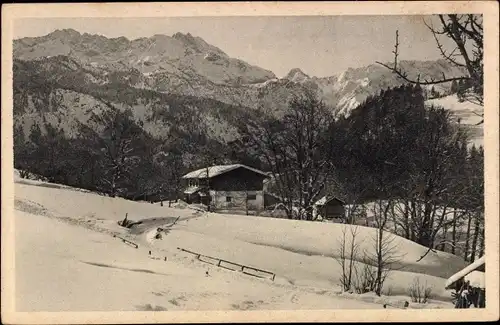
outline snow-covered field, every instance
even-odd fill
[[[334,258],[344,225],[233,215],[226,215],[183,209],[106,197],[85,191],[36,181],[21,180],[16,176],[15,193],[15,205],[16,311],[104,311],[165,310],[255,310],[338,309],[381,309],[384,302],[400,302],[409,299],[407,289],[415,277],[432,287],[432,298],[430,303],[423,305],[410,303],[410,308],[452,308],[450,292],[444,290],[446,278],[466,266],[460,258],[446,253],[429,253],[421,262],[415,262],[427,249],[399,237],[395,241],[402,256],[401,269],[392,273],[386,282],[384,292],[390,296],[377,297],[372,294],[357,295],[341,292],[339,284],[340,266]],[[275,281],[257,278],[198,261],[193,255],[180,251],[178,247],[276,273]],[[374,229],[359,226],[359,235],[363,249],[371,249]],[[143,224],[132,231],[117,224],[126,214],[129,220],[145,220]],[[157,228],[170,223],[178,216],[180,220],[160,239],[153,239]],[[137,243],[139,248],[130,247],[113,235],[117,235]]]

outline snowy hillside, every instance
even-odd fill
[[[420,262],[415,262],[425,251],[424,247],[398,237],[396,241],[403,257],[400,270],[392,272],[385,285],[384,293],[391,295],[380,298],[370,295],[342,294],[339,286],[340,266],[334,258],[338,247],[338,241],[344,225],[284,220],[200,212],[189,209],[176,209],[154,204],[128,201],[120,198],[110,198],[77,189],[17,177],[15,186],[16,232],[16,301],[19,310],[28,311],[142,310],[273,309],[365,309],[382,308],[382,302],[408,300],[407,289],[413,279],[418,277],[432,288],[433,299],[426,305],[410,304],[410,308],[452,308],[450,293],[444,290],[445,279],[466,265],[460,258],[446,253],[431,253]],[[178,247],[273,272],[277,275],[275,281],[257,278],[231,271],[198,261],[193,255],[180,251]],[[181,218],[162,239],[153,239],[152,233],[177,217]],[[374,230],[370,228],[360,227],[363,248],[370,249]],[[129,220],[143,221],[142,227],[130,230],[117,224],[126,214]],[[112,235],[120,236],[139,244],[137,250]]]

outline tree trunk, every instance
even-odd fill
[[[428,203],[426,203],[424,209],[424,215],[423,217],[421,229],[419,231],[418,241],[416,242],[426,247],[432,248],[431,247],[432,244],[431,239],[431,235],[432,231],[431,224],[432,226],[431,213],[431,205]]]
[[[248,217],[249,213],[248,200],[248,192],[245,192],[245,206],[246,214]]]
[[[472,243],[471,248],[471,262],[474,262],[477,249],[478,238],[480,230],[480,220],[478,215],[477,214],[475,218],[474,229],[474,234]]]
[[[483,226],[481,230],[480,246],[479,250],[478,257],[482,257],[484,255],[485,243],[485,231]]]
[[[396,220],[395,214],[395,210],[394,212],[395,208],[393,204],[391,207],[391,211],[393,220],[394,234],[399,235],[397,231],[397,224],[395,218]]]
[[[95,187],[95,162],[94,158],[91,158],[91,185],[94,189]]]
[[[456,239],[456,231],[457,221],[456,214],[457,216],[456,209],[454,209],[453,215],[452,232],[452,240],[451,253],[454,254],[455,254],[456,244],[457,240]]]
[[[443,236],[441,245],[440,250],[444,252],[445,250],[445,243],[447,239],[447,232],[448,230],[446,225],[444,225],[443,228]]]
[[[405,238],[407,239],[411,239],[411,231],[409,221],[409,215],[408,206],[408,202],[405,202],[404,215],[404,222]]]
[[[383,231],[380,227],[378,230],[378,234],[377,253],[377,267],[376,288],[375,292],[377,296],[381,296],[381,292],[383,265],[382,247],[383,235]]]
[[[410,231],[411,241],[417,242],[417,236],[415,227],[415,223],[417,219],[417,216],[416,203],[414,199],[409,202],[411,202],[412,210],[410,211],[411,215]]]
[[[111,191],[110,195],[111,197],[115,197],[116,193],[116,175],[114,172],[112,177],[111,184]]]
[[[466,240],[464,252],[464,261],[468,261],[469,245],[470,240],[470,236],[471,224],[472,218],[470,213],[468,213],[468,219],[466,236]]]

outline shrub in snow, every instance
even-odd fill
[[[339,278],[343,291],[348,291],[352,290],[353,280],[353,273],[355,273],[355,261],[357,258],[359,247],[359,243],[357,243],[356,239],[358,231],[358,227],[349,227],[350,231],[349,236],[347,233],[347,227],[342,227],[342,237],[339,241],[338,249],[336,253],[336,260],[340,265],[342,270]]]
[[[31,175],[32,174],[28,171],[24,170],[19,170],[19,176],[24,179],[29,179]]]
[[[361,263],[357,263],[354,268],[354,277],[352,280],[352,286],[355,292],[359,294],[370,292],[374,292],[377,286],[376,279],[377,278],[376,273],[376,268],[368,264]]]
[[[420,282],[420,278],[416,277],[411,284],[408,289],[408,292],[412,301],[412,302],[421,303],[427,303],[430,297],[432,289],[425,284]]]
[[[386,296],[391,296],[392,294],[393,286],[389,286],[388,288],[384,290],[383,294]]]

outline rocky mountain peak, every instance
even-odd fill
[[[69,28],[70,29],[58,29],[48,35],[50,38],[65,39],[70,39],[77,38],[82,36],[79,32],[73,29]]]
[[[110,72],[117,71],[123,72],[137,69],[149,79],[148,83],[154,88],[160,91],[170,91],[172,85],[184,84],[188,87],[192,87],[192,80],[203,86],[208,81],[218,85],[253,84],[263,82],[276,77],[273,73],[269,71],[234,58],[230,58],[227,54],[217,47],[208,43],[200,37],[187,33],[178,32],[170,36],[162,34],[136,39],[131,41],[124,37],[110,38],[100,35],[82,34],[73,29],[59,29],[45,36],[19,39],[14,41],[14,58],[22,60],[33,60],[61,55],[70,57],[84,64]]]
[[[299,68],[294,68],[289,71],[289,73],[283,78],[296,82],[301,82],[306,80],[310,78],[310,76],[305,73]]]
[[[187,45],[197,45],[199,39],[201,39],[202,38],[196,37],[196,38],[192,35],[190,33],[184,34],[180,32],[177,32],[171,37],[182,42]]]

